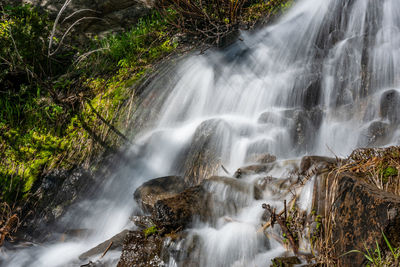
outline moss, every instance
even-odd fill
[[[37,84],[34,93],[22,101],[20,95],[15,98],[0,98],[0,106],[5,107],[0,112],[0,155],[2,159],[0,163],[0,201],[6,201],[10,203],[27,197],[35,181],[45,172],[55,167],[68,169],[75,165],[83,164],[89,166],[92,155],[98,155],[105,149],[93,140],[93,133],[110,147],[118,146],[120,141],[110,133],[108,126],[101,122],[95,112],[99,113],[109,123],[118,125],[118,118],[123,116],[118,113],[134,92],[132,88],[151,68],[152,64],[176,49],[177,44],[172,42],[165,22],[157,13],[143,19],[128,32],[117,35],[112,35],[102,40],[94,39],[91,48],[108,47],[99,53],[82,61],[73,71],[79,74],[75,79],[64,76],[54,81],[52,86],[55,91],[65,93],[77,91],[77,85],[81,93],[72,96],[80,102],[77,108],[71,108],[65,105],[56,104],[52,98]],[[1,29],[8,27],[2,20]],[[85,125],[90,128],[91,132],[86,131]]]
[[[151,235],[154,235],[158,233],[158,230],[156,226],[152,226],[148,228],[147,227],[144,231],[143,229],[143,233],[144,233],[146,238]]]

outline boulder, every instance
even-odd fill
[[[153,226],[154,224],[152,220],[151,216],[134,216],[130,217],[130,219],[136,226],[142,229],[145,229]]]
[[[311,172],[319,171],[323,169],[330,168],[334,165],[337,164],[337,159],[333,158],[326,157],[320,156],[306,156],[301,159],[299,173],[303,175],[309,174]]]
[[[293,126],[291,130],[291,137],[293,145],[299,150],[308,150],[307,144],[311,144],[314,142],[310,142],[314,139],[322,121],[323,115],[322,111],[319,107],[315,107],[309,110],[288,110],[285,115],[293,120]]]
[[[74,33],[79,35],[84,38],[95,36],[93,35],[103,36],[108,33],[113,33],[129,29],[133,25],[138,22],[139,19],[149,14],[151,10],[150,8],[153,4],[153,0],[73,0],[66,8],[59,22],[63,32],[70,27],[75,21],[80,20],[80,22],[73,27]],[[51,19],[55,19],[65,2],[66,1],[52,0],[24,0],[19,2],[21,2],[39,6],[49,12]],[[67,19],[68,15],[71,17]]]
[[[274,266],[285,267],[291,267],[296,266],[302,263],[297,256],[290,256],[288,257],[277,257],[271,260],[272,261],[272,265],[270,266],[276,267]]]
[[[257,122],[261,124],[267,124],[269,123],[277,125],[281,124],[286,125],[290,125],[291,121],[287,118],[278,113],[270,111],[268,111],[261,114],[258,119]]]
[[[184,173],[185,181],[192,185],[199,185],[204,179],[217,174],[220,167],[220,159],[223,143],[229,142],[230,137],[228,125],[223,120],[211,119],[200,124],[196,130],[190,147],[182,156],[183,163],[181,171]],[[219,139],[219,136],[223,136],[224,140]]]
[[[42,240],[46,239],[51,231],[49,231],[49,227],[56,227],[55,223],[57,219],[64,215],[68,207],[79,199],[91,194],[96,187],[96,183],[91,172],[82,168],[77,168],[69,171],[56,169],[44,176],[41,180],[37,180],[33,186],[32,191],[35,192],[28,203],[24,208],[23,213],[27,215],[22,226],[19,230],[23,238],[29,240],[33,238],[38,238]],[[65,230],[63,226],[62,231]]]
[[[156,235],[152,235],[146,237],[144,233],[140,231],[129,231],[125,238],[121,256],[119,261],[117,267],[155,267],[164,266],[165,264],[161,257],[163,240],[160,236]]]
[[[202,220],[206,220],[210,215],[211,209],[212,211],[210,194],[201,186],[194,186],[173,197],[165,199],[158,200],[154,206],[154,210],[152,214],[153,220],[159,229],[165,229],[168,231],[186,227],[196,218]]]
[[[360,147],[374,147],[387,144],[388,142],[387,138],[388,139],[391,135],[391,131],[390,124],[380,121],[373,121],[366,129],[362,131],[358,145]]]
[[[277,157],[268,153],[265,154],[261,155],[260,155],[256,157],[256,162],[263,164],[271,163],[275,162],[277,158],[275,158]]]
[[[134,197],[135,201],[139,204],[144,211],[151,213],[153,210],[154,204],[159,200],[172,197],[188,188],[183,178],[179,176],[167,176],[150,180],[141,185],[134,193]]]
[[[266,173],[273,169],[274,165],[275,167],[274,163],[269,163],[267,164],[261,164],[251,165],[240,168],[235,172],[234,177],[239,179],[246,176],[251,175],[263,173]]]
[[[236,179],[229,177],[216,176],[212,176],[206,180],[204,180],[202,184],[205,188],[209,188],[213,186],[220,185],[225,187],[229,189],[226,191],[228,191],[235,194],[240,193],[245,196],[252,197],[257,200],[262,199],[262,191],[258,185],[256,184],[249,183]],[[225,199],[225,201],[229,201],[229,199]],[[214,192],[217,194],[220,192]],[[234,201],[234,199],[230,200]]]
[[[331,242],[334,253],[338,258],[340,266],[362,266],[365,260],[364,254],[356,253],[352,253],[339,257],[341,255],[352,250],[356,250],[365,251],[365,247],[372,250],[376,248],[377,241],[383,253],[386,248],[382,232],[386,235],[393,247],[400,247],[400,237],[398,234],[400,231],[400,196],[395,195],[381,190],[374,186],[365,182],[361,177],[357,177],[349,173],[344,173],[338,174],[334,173],[331,175],[326,175],[319,180],[314,190],[314,198],[318,200],[313,204],[313,210],[325,217],[322,222],[326,224],[330,220],[331,232]]]
[[[104,253],[107,249],[112,250],[122,248],[123,243],[125,238],[129,231],[125,230],[105,241],[93,248],[80,255],[79,258],[80,260],[84,260],[94,256],[100,254]]]
[[[380,102],[380,114],[383,119],[387,119],[392,123],[399,123],[400,121],[400,95],[399,91],[395,90],[388,90],[382,94]]]

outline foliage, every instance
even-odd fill
[[[153,12],[150,16],[139,19],[138,23],[130,30],[124,33],[111,35],[101,40],[95,37],[92,44],[92,51],[99,51],[86,56],[85,54],[81,56],[79,60],[78,69],[84,70],[90,70],[90,76],[94,76],[106,73],[112,70],[117,66],[121,69],[133,69],[136,67],[144,66],[149,64],[169,53],[175,49],[177,45],[171,39],[172,32],[165,19],[161,17],[159,13]],[[88,66],[90,63],[90,69]]]
[[[264,17],[269,18],[276,15],[281,12],[283,12],[289,8],[293,3],[294,0],[284,0],[286,1],[278,0],[272,0],[268,1],[262,1],[258,3],[255,3],[244,9],[244,11],[242,16],[242,20],[250,24],[250,25],[253,24]]]
[[[96,37],[84,48],[72,48],[62,45],[58,53],[50,56],[48,49],[53,23],[44,12],[32,6],[19,4],[4,7],[0,12],[0,82],[3,86],[0,92],[0,189],[0,201],[11,203],[27,199],[36,180],[52,168],[69,168],[80,164],[88,167],[93,157],[106,150],[115,148],[121,144],[121,132],[129,118],[136,91],[131,87],[148,72],[154,64],[178,48],[178,44],[172,36],[178,32],[190,32],[203,38],[211,34],[210,43],[221,39],[225,33],[219,34],[221,27],[229,31],[240,25],[242,11],[258,3],[251,3],[246,0],[225,1],[217,0],[203,0],[192,2],[178,2],[172,1],[159,3],[171,7],[142,18],[132,29],[123,33],[110,35],[102,39]],[[195,6],[195,11],[203,17],[188,17],[186,11]],[[277,6],[287,1],[275,0],[276,4],[268,4]],[[59,40],[53,38],[53,44],[60,45]],[[209,33],[203,29],[212,29]],[[217,4],[221,9],[214,9]],[[267,7],[266,12],[271,12]],[[204,4],[203,8],[197,9]]]
[[[78,65],[56,64],[63,67],[55,71],[54,58],[48,58],[47,53],[48,38],[52,24],[45,14],[27,4],[23,6],[8,7],[2,11],[1,37],[1,43],[16,41],[16,49],[9,45],[1,47],[1,81],[9,85],[0,94],[4,94],[0,99],[0,126],[0,200],[10,203],[26,198],[29,194],[33,184],[43,173],[53,168],[70,168],[74,165],[81,164],[89,166],[91,155],[116,146],[119,141],[104,121],[110,125],[118,123],[118,119],[125,120],[119,113],[123,111],[122,106],[133,100],[131,87],[137,81],[151,68],[152,63],[167,55],[176,48],[176,44],[172,42],[165,21],[157,14],[144,18],[128,32],[117,35],[111,35],[102,40],[95,38],[90,47],[98,52],[93,53],[81,51]],[[21,74],[28,79],[17,79],[17,83],[12,83],[11,74],[15,69],[28,71]],[[66,55],[65,50],[56,55],[58,62]],[[23,40],[31,40],[34,47],[24,44]],[[7,65],[6,58],[17,64]],[[17,61],[19,54],[24,56],[21,61]],[[21,30],[21,35],[16,35],[17,29]]]
[[[377,241],[376,242],[376,247],[374,250],[370,249],[368,249],[364,244],[365,250],[364,252],[357,250],[352,250],[342,255],[343,256],[352,253],[360,253],[364,255],[368,262],[366,266],[383,267],[395,266],[399,266],[400,250],[400,248],[396,248],[394,249],[391,245],[385,234],[382,231],[382,235],[384,239],[385,243],[389,249],[390,253],[386,253],[386,257],[384,254],[384,250],[383,252]]]
[[[208,43],[222,45],[224,38],[235,32],[242,25],[246,23],[252,23],[264,16],[280,11],[287,6],[290,1],[286,0],[255,1],[249,0],[197,0],[193,1],[189,0],[157,0],[156,3],[158,9],[169,22],[179,29],[199,38]]]
[[[156,226],[152,226],[148,228],[147,227],[144,231],[143,229],[143,233],[144,233],[146,238],[151,235],[154,235],[158,233],[158,230]]]

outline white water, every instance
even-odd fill
[[[80,264],[77,256],[129,226],[129,216],[138,209],[132,198],[133,191],[145,181],[157,177],[178,173],[184,151],[196,140],[199,125],[211,124],[214,133],[210,146],[215,147],[222,162],[228,170],[233,171],[249,162],[252,154],[269,152],[282,160],[309,154],[346,156],[356,147],[399,144],[400,103],[381,105],[381,96],[390,90],[400,93],[400,3],[396,0],[299,0],[277,23],[249,36],[244,33],[243,39],[224,51],[192,56],[181,62],[174,72],[153,82],[147,90],[153,92],[145,102],[156,111],[149,115],[144,108],[142,115],[152,121],[151,127],[136,138],[127,156],[131,162],[120,163],[119,171],[110,177],[104,177],[104,184],[98,198],[79,203],[62,219],[66,229],[93,228],[93,233],[84,240],[77,239],[62,243],[56,242],[14,251],[0,252],[2,266],[75,266]],[[200,224],[191,231],[201,239],[200,266],[267,266],[270,259],[282,253],[283,247],[257,233],[262,212],[261,203],[267,202],[278,207],[286,196],[265,192],[263,201],[255,201],[247,195],[242,196],[233,190],[218,187],[211,189],[223,198],[235,199],[238,208],[225,214],[211,223]],[[367,129],[375,123],[387,129],[383,138]],[[285,178],[289,171],[283,167],[272,170],[271,176]],[[306,187],[302,196],[303,209],[308,207],[310,189]],[[258,177],[248,177],[244,180],[249,183]],[[176,263],[172,258],[169,263],[173,267]],[[116,261],[110,260],[110,265],[116,265]],[[224,220],[227,215],[232,221]],[[389,109],[387,116],[384,107]],[[259,120],[263,113],[264,120]]]

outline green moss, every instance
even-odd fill
[[[83,92],[79,104],[73,108],[54,103],[47,90],[43,89],[39,83],[23,84],[14,90],[17,94],[10,93],[6,98],[0,98],[0,154],[2,160],[0,164],[0,201],[14,202],[27,197],[35,181],[46,171],[56,167],[68,169],[75,165],[89,162],[92,154],[98,155],[104,149],[94,141],[92,134],[94,134],[110,147],[119,145],[117,138],[109,133],[109,129],[96,115],[91,106],[107,121],[118,126],[117,120],[121,114],[116,114],[134,93],[132,86],[151,69],[152,64],[176,49],[177,43],[172,43],[169,25],[156,12],[150,16],[142,19],[130,30],[124,33],[109,36],[101,40],[94,38],[90,49],[103,49],[82,61],[70,70],[77,78],[69,78],[65,75],[52,81],[53,90],[61,95],[71,92]],[[15,24],[22,25],[15,19],[10,19],[9,13],[1,13],[0,26],[0,43],[6,42],[7,29]],[[37,33],[47,34],[52,25],[49,21],[42,19],[42,31],[23,32],[31,37],[25,39],[35,40]],[[37,17],[39,13],[30,6],[13,8],[11,12],[23,12],[19,16],[25,16],[30,12]],[[47,43],[40,43],[40,49],[47,49]],[[0,82],[5,72],[0,67]],[[92,133],[87,132],[83,125],[90,128]],[[71,96],[76,98],[81,96],[76,93]],[[0,49],[9,49],[9,45]]]
[[[392,177],[394,177],[398,175],[398,171],[395,167],[391,166],[387,166],[389,167],[383,169],[382,172],[382,182],[386,184],[387,183],[389,182],[389,178]]]
[[[146,238],[151,235],[154,235],[158,233],[158,230],[156,226],[152,226],[148,228],[144,230],[143,229],[143,233],[144,233]]]

